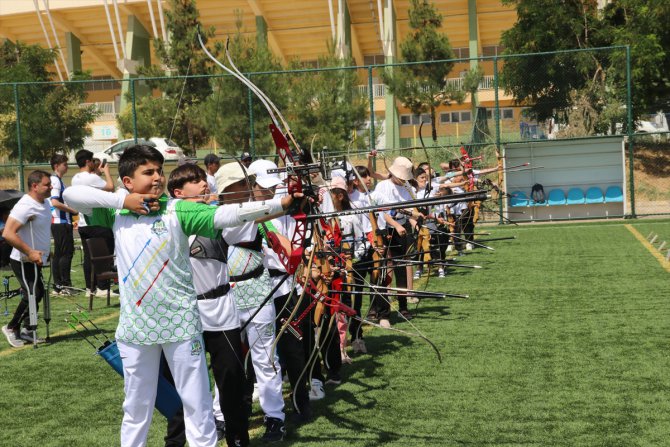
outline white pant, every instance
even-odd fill
[[[252,362],[254,369],[258,386],[260,406],[266,416],[279,419],[283,421],[285,417],[284,412],[284,404],[282,392],[282,376],[278,358],[276,354],[272,360],[278,372],[273,369],[269,356],[275,334],[275,328],[274,324],[275,314],[274,306],[266,305],[262,309],[246,327],[245,332],[250,349]],[[239,310],[240,320],[242,326],[253,314],[257,308]]]
[[[184,410],[184,417],[187,439],[191,447],[216,447],[217,437],[212,411],[212,404],[203,339],[199,336],[193,340],[155,345],[138,345],[117,341],[123,365],[125,398],[123,405],[124,415],[121,428],[121,447],[145,446],[148,432],[152,418],[157,390],[161,351],[163,351],[174,379],[176,389],[181,398]]]

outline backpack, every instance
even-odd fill
[[[531,193],[531,199],[532,199],[534,203],[544,203],[546,202],[546,198],[544,190],[542,185],[538,183],[537,183],[532,186]]]

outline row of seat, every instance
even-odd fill
[[[600,187],[592,187],[586,190],[586,192],[579,188],[571,188],[566,195],[562,189],[554,189],[550,191],[545,202],[536,202],[521,191],[516,191],[511,193],[510,206],[515,207],[540,206],[574,205],[583,204],[589,204],[610,203],[623,202],[623,192],[621,187],[617,186],[609,186],[604,193]]]

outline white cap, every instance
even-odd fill
[[[215,178],[218,192],[221,193],[229,186],[242,180],[246,180],[247,178],[244,170],[240,164],[236,162],[233,162],[222,165],[215,174]]]
[[[268,160],[259,159],[250,164],[247,171],[252,175],[256,175],[256,181],[262,188],[270,188],[282,184],[282,181],[278,173],[269,173],[266,171],[273,169],[277,169],[277,165],[273,162]]]

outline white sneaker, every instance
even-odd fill
[[[446,249],[447,252],[450,252],[454,250],[454,246],[453,244],[449,244]]]
[[[438,271],[438,277],[440,278],[444,278],[446,276],[445,271],[443,268],[440,268]]]
[[[94,296],[99,297],[105,297],[106,299],[108,291],[105,289],[106,290],[101,289],[97,289],[94,295]],[[109,292],[109,296],[113,298],[119,296],[119,294],[115,293],[116,292],[110,290]]]
[[[414,279],[417,280],[421,278],[422,272],[421,270],[416,270],[414,274]]]
[[[466,246],[466,250],[471,251],[469,250],[473,250],[474,246],[473,244],[469,243],[467,243]]]
[[[6,337],[8,342],[12,347],[17,348],[23,347],[25,343],[20,339],[18,338],[16,333],[12,330],[8,329],[7,325],[2,326],[2,332]]]
[[[351,358],[346,352],[342,351],[341,354],[341,360],[343,364],[352,364],[352,362],[353,362]]]
[[[260,394],[259,390],[258,385],[257,383],[254,383],[254,388],[252,396],[252,401],[254,402],[258,402],[260,398]]]
[[[418,297],[414,296],[408,296],[407,298],[407,302],[410,304],[417,304],[421,301],[420,300]]]
[[[379,325],[383,328],[387,328],[385,329],[391,328],[391,324],[389,320],[384,318],[383,318],[379,320]]]
[[[309,393],[309,397],[310,401],[322,400],[325,396],[325,392],[323,387],[323,383],[317,379],[312,379],[311,384],[310,392]]]

